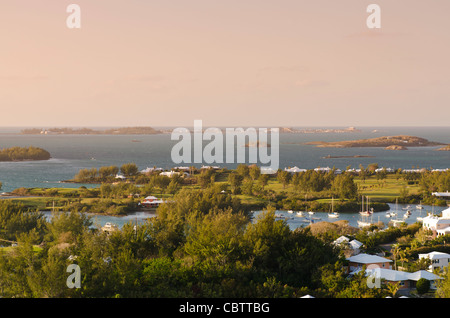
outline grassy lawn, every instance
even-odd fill
[[[374,177],[368,178],[363,182],[359,177],[355,179],[355,183],[356,182],[360,191],[363,195],[368,196],[374,201],[393,202],[399,197],[401,191],[405,186],[407,189],[409,194],[419,194],[419,185],[408,185],[406,180],[401,179],[397,180],[395,175],[388,175],[386,179],[382,180],[378,180]]]

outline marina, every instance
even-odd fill
[[[448,207],[440,207],[424,205],[422,209],[411,208],[409,218],[403,218],[403,214],[398,214],[393,217],[388,216],[387,212],[391,214],[396,212],[396,204],[389,203],[390,209],[389,211],[379,212],[373,212],[369,218],[362,219],[360,213],[351,213],[339,212],[339,218],[329,218],[329,212],[314,212],[314,216],[308,214],[302,213],[301,217],[296,216],[297,211],[290,213],[286,210],[276,210],[276,220],[285,220],[291,230],[308,226],[310,224],[321,222],[334,222],[343,220],[348,221],[349,225],[354,227],[359,228],[380,222],[383,222],[385,228],[390,224],[396,226],[402,223],[411,224],[418,222],[428,213],[438,215]],[[409,205],[407,204],[398,204],[398,208],[401,211]],[[255,211],[254,216],[262,212],[260,211]]]

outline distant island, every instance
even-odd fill
[[[446,145],[446,146],[436,149],[436,151],[450,151],[450,145]]]
[[[61,134],[70,135],[138,135],[159,134],[162,132],[151,127],[128,127],[116,128],[101,130],[96,130],[89,128],[65,128],[53,128],[45,129],[35,128],[25,129],[20,132],[23,134],[31,135],[46,134],[44,135],[50,134],[57,135]]]
[[[355,132],[359,132],[361,131],[355,128],[356,127],[351,127],[340,129],[320,128],[314,128],[298,129],[285,127],[281,127],[280,129],[280,133],[342,133]]]
[[[333,155],[328,155],[321,158],[324,159],[329,159],[346,158],[373,158],[376,156],[366,155],[339,155],[331,156]]]
[[[31,147],[17,147],[5,148],[0,150],[0,162],[22,161],[37,160],[48,160],[52,157],[49,152],[43,149],[35,147],[29,146]]]
[[[387,150],[408,150],[408,148],[404,146],[400,145],[392,145],[388,146],[384,149]]]
[[[397,136],[386,136],[369,139],[353,140],[348,141],[326,142],[323,141],[309,142],[305,144],[311,145],[315,145],[318,147],[344,148],[361,147],[384,147],[384,148],[397,150],[406,148],[406,146],[410,147],[414,147],[435,146],[446,145],[441,143],[429,141],[423,138],[412,136],[401,135]]]

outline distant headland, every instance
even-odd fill
[[[356,132],[360,132],[360,130],[355,128],[356,127],[351,127],[339,129],[323,128],[312,128],[298,129],[286,127],[280,127],[280,133],[332,133],[341,133]]]
[[[62,134],[69,135],[139,135],[158,134],[162,133],[162,132],[151,127],[131,127],[113,128],[102,130],[97,130],[89,128],[69,128],[51,128],[47,129],[35,128],[23,129],[20,134],[35,135],[40,135],[38,134],[47,135],[49,134],[54,135],[58,135]]]
[[[437,146],[446,145],[438,142],[429,141],[423,138],[412,136],[401,135],[397,136],[386,136],[368,139],[353,140],[347,141],[326,142],[322,141],[309,142],[305,144],[314,145],[318,147],[344,148],[361,147],[383,147],[387,149],[394,150],[403,150],[408,149],[405,147],[414,147]]]

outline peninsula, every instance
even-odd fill
[[[437,146],[446,145],[441,143],[429,141],[423,138],[412,136],[401,135],[397,136],[386,136],[368,139],[352,140],[347,141],[327,142],[321,141],[309,142],[305,144],[311,145],[315,145],[318,147],[342,148],[365,147],[380,147],[392,149],[405,149],[402,147],[418,147],[433,146]]]

